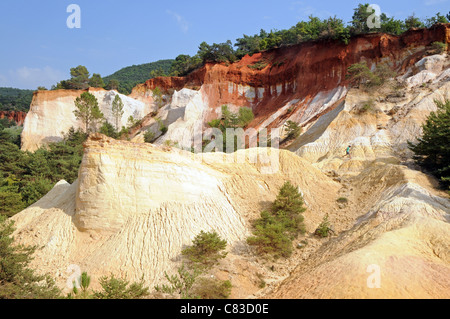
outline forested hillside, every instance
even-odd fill
[[[33,94],[33,90],[26,90],[11,88],[0,88],[0,111],[19,111],[28,112],[29,108],[32,98]]]
[[[118,90],[120,93],[127,94],[131,93],[131,89],[138,84],[143,83],[149,79],[157,76],[169,74],[172,64],[174,60],[168,59],[145,64],[129,66],[122,69],[109,76],[103,77],[103,80],[106,85],[112,80],[117,80],[119,85]]]

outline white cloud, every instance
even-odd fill
[[[189,29],[189,24],[182,16],[177,13],[170,10],[165,11],[170,15],[172,15],[176,20],[183,33],[187,33]]]
[[[26,66],[13,70],[9,70],[6,75],[0,75],[0,86],[4,86],[18,88],[31,89],[35,89],[39,86],[44,86],[48,88],[55,84],[63,79],[68,78],[66,74],[49,66],[46,66],[42,68],[31,68]]]

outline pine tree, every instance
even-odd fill
[[[61,297],[61,291],[55,285],[54,281],[47,275],[36,275],[34,271],[28,267],[36,247],[27,247],[15,244],[14,239],[10,236],[14,233],[13,221],[7,220],[5,216],[0,215],[0,299],[52,299]]]
[[[423,126],[423,135],[417,139],[419,143],[415,144],[408,142],[410,148],[415,154],[414,158],[417,164],[428,170],[434,175],[441,180],[443,186],[450,186],[450,100],[446,100],[442,102],[435,99],[435,103],[438,108],[437,112],[431,112],[427,120]]]
[[[76,118],[80,120],[84,123],[85,127],[85,132],[89,134],[90,127],[98,121],[103,118],[103,113],[99,110],[98,102],[95,96],[88,92],[83,92],[81,96],[76,99],[75,104],[76,108],[74,111]]]
[[[122,117],[124,113],[123,109],[124,105],[122,100],[119,95],[116,95],[114,100],[112,104],[112,113],[115,120],[116,130],[119,130],[119,122]]]

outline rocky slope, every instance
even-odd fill
[[[136,281],[143,275],[149,285],[164,283],[164,271],[173,272],[183,247],[191,244],[193,238],[202,230],[206,231],[215,230],[228,242],[228,250],[239,259],[243,259],[242,252],[248,252],[244,239],[250,235],[250,222],[267,203],[274,198],[284,181],[289,180],[296,183],[303,193],[309,209],[307,226],[311,232],[327,208],[337,196],[338,184],[305,161],[290,152],[265,149],[241,150],[237,156],[211,153],[199,157],[187,152],[175,149],[167,150],[147,144],[117,141],[98,134],[90,137],[85,146],[85,153],[78,181],[71,185],[63,181],[37,203],[15,216],[17,231],[15,236],[22,243],[38,245],[43,248],[36,253],[34,263],[40,270],[52,273],[63,286],[67,278],[66,270],[71,263],[77,265],[97,278],[110,272]],[[272,157],[276,160],[269,174],[263,169]]]
[[[53,142],[61,141],[64,135],[71,127],[84,129],[83,125],[74,115],[75,106],[74,101],[85,91],[77,90],[57,90],[53,91],[35,91],[30,108],[24,122],[24,129],[22,133],[22,150],[34,151],[43,145]],[[114,91],[108,91],[101,89],[90,88],[87,91],[95,96],[99,103],[99,107],[108,121],[113,124],[115,120],[112,114],[112,103],[118,93],[124,104],[124,113],[120,121],[119,126],[127,126],[128,116],[132,116],[136,119],[140,119],[150,112],[149,106]]]
[[[251,127],[261,128],[266,127],[272,128],[281,126],[289,119],[304,125],[313,121],[322,115],[334,109],[344,98],[348,89],[348,83],[346,77],[348,67],[356,62],[367,61],[370,66],[379,63],[386,63],[393,69],[402,72],[414,64],[427,54],[427,47],[434,41],[448,42],[450,32],[450,25],[438,25],[430,29],[411,30],[400,36],[394,36],[383,34],[371,34],[354,37],[347,46],[338,41],[319,41],[290,46],[255,54],[230,65],[220,64],[209,64],[183,78],[156,78],[136,87],[130,96],[137,99],[151,101],[151,90],[158,87],[165,91],[187,89],[199,90],[207,110],[199,120],[204,124],[218,116],[221,105],[227,104],[231,110],[244,106],[250,106],[256,115]],[[253,67],[258,61],[261,65],[260,70]]]
[[[229,254],[214,272],[216,278],[232,280],[233,289],[232,297],[243,298],[450,298],[449,222],[450,204],[447,193],[438,189],[437,181],[417,169],[405,144],[421,135],[421,125],[431,111],[436,109],[434,99],[450,99],[448,54],[430,55],[427,46],[434,41],[449,41],[449,25],[440,25],[430,30],[412,30],[399,37],[375,34],[358,37],[348,46],[337,43],[316,42],[256,54],[232,65],[208,65],[185,78],[157,78],[135,88],[130,98],[156,113],[146,116],[136,131],[136,138],[130,142],[114,140],[99,134],[91,135],[87,142],[78,180],[72,186],[62,181],[40,201],[13,217],[17,228],[15,235],[19,242],[39,246],[33,264],[39,271],[52,273],[63,288],[66,284],[69,266],[75,264],[93,276],[95,288],[99,278],[111,272],[134,281],[143,277],[150,286],[164,282],[164,270],[172,274],[181,263],[180,252],[202,230],[216,230],[228,243]],[[251,127],[277,127],[290,118],[303,126],[303,134],[284,150],[253,148],[231,154],[215,153],[195,154],[160,144],[169,139],[182,143],[185,136],[190,137],[209,120],[218,116],[221,104],[228,104],[232,109],[251,105],[256,115]],[[280,187],[287,179],[298,186],[306,202],[305,220],[307,233],[295,240],[296,250],[290,260],[271,260],[256,256],[245,240],[251,233],[251,222],[275,197]],[[388,62],[397,72],[397,78],[373,92],[348,87],[344,76],[347,66],[361,60],[371,63]],[[153,145],[143,143],[139,131],[150,129],[157,131],[162,122],[168,126],[168,132]],[[319,239],[312,234],[327,213],[336,233],[330,238]],[[151,92],[157,85],[167,92],[167,103],[159,109],[155,107]],[[56,96],[43,103],[35,96],[35,113],[39,114],[39,105],[58,105]],[[258,72],[247,67],[263,58],[270,63]],[[350,159],[343,156],[348,144],[353,146]],[[30,135],[42,139],[35,119],[36,131]]]
[[[287,120],[292,120],[304,126],[313,122],[323,115],[338,107],[348,92],[347,68],[356,62],[367,61],[370,67],[380,63],[386,63],[398,72],[404,72],[427,54],[428,46],[435,41],[449,42],[450,25],[441,24],[429,29],[411,30],[398,37],[384,34],[370,34],[353,37],[348,46],[339,41],[319,41],[279,48],[248,56],[233,64],[208,64],[185,77],[172,77],[154,78],[134,88],[126,103],[131,105],[123,118],[123,124],[137,109],[138,119],[144,118],[133,134],[149,129],[157,134],[162,122],[170,131],[156,143],[162,144],[166,140],[178,141],[185,140],[181,146],[190,147],[194,138],[193,127],[198,127],[201,132],[208,128],[207,122],[220,116],[222,105],[226,104],[233,112],[242,106],[251,107],[256,116],[250,126],[257,129],[282,127]],[[39,92],[35,94],[28,120],[25,124],[22,149],[27,150],[35,150],[39,145],[59,139],[62,131],[77,125],[72,112],[73,100],[80,92]],[[166,103],[161,111],[153,99],[152,90],[158,86],[166,95]],[[105,100],[103,108],[107,114],[110,107]],[[106,93],[98,91],[98,97],[101,101]]]

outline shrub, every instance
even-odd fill
[[[442,102],[435,100],[435,103],[438,109],[436,112],[431,112],[425,123],[422,125],[423,135],[418,138],[418,142],[415,144],[408,142],[409,147],[414,153],[414,159],[417,164],[421,166],[439,179],[444,187],[450,186],[450,104],[450,100],[446,100]]]
[[[226,258],[227,253],[222,251],[225,250],[227,244],[226,240],[222,240],[219,235],[215,231],[206,233],[206,232],[201,231],[200,234],[195,237],[193,241],[193,245],[187,248],[182,251],[182,255],[186,256],[190,261],[196,264],[206,267],[210,267],[217,263],[221,259]]]
[[[348,199],[344,197],[341,197],[336,200],[338,203],[344,204],[348,203]]]
[[[120,136],[114,127],[114,126],[107,121],[105,121],[102,126],[101,126],[99,131],[100,133],[112,138],[116,139]]]
[[[92,277],[88,276],[87,272],[83,272],[80,279],[81,292],[74,284],[72,291],[67,297],[69,299],[90,299],[94,296],[90,293],[89,289],[91,278]]]
[[[298,138],[300,135],[302,130],[300,126],[296,123],[290,120],[286,122],[286,131],[287,135],[286,140],[292,140]]]
[[[130,284],[127,280],[120,278],[116,278],[112,273],[109,277],[105,276],[100,278],[100,283],[103,291],[94,292],[93,297],[97,299],[141,299],[149,295],[149,289],[146,287],[144,287],[144,281],[142,277],[140,282]]]
[[[52,299],[61,298],[61,291],[56,286],[53,280],[47,275],[36,275],[33,269],[28,268],[36,247],[28,247],[21,245],[14,244],[14,239],[12,235],[14,232],[13,221],[7,220],[5,216],[0,215],[0,299]]]
[[[370,113],[375,111],[375,103],[373,99],[370,99],[370,100],[363,102],[356,110],[358,114],[363,114],[367,113],[371,112]]]
[[[316,228],[315,235],[316,235],[323,238],[326,237],[328,237],[330,230],[331,232],[330,224],[328,220],[328,214],[324,216],[323,220],[317,229]]]
[[[434,53],[438,54],[445,53],[443,52],[447,51],[447,44],[443,42],[433,42],[431,46]]]
[[[219,119],[215,119],[213,120],[209,122],[208,121],[208,125],[212,128],[219,128],[219,126],[221,122],[221,120]]]
[[[252,109],[248,107],[243,107],[239,109],[238,114],[238,122],[240,127],[244,128],[253,121],[254,117],[254,115]]]
[[[144,141],[147,143],[153,143],[155,140],[155,135],[151,130],[147,130],[144,134]]]
[[[248,68],[255,70],[262,70],[268,66],[270,64],[267,62],[268,61],[262,60],[250,65],[248,65]]]
[[[208,278],[200,278],[196,284],[194,290],[193,288],[193,293],[197,296],[202,299],[228,299],[231,293],[232,285],[229,280],[221,281],[216,279]]]
[[[366,61],[361,61],[363,62],[353,64],[348,68],[348,72],[346,76],[350,81],[351,84],[367,89],[375,87],[379,87],[385,83],[387,79],[394,77],[397,74],[391,70],[388,65],[384,64],[379,64],[373,72],[367,65]]]
[[[256,246],[259,253],[266,254],[272,254],[276,257],[281,256],[287,258],[292,254],[292,240],[300,233],[305,233],[305,228],[303,222],[304,219],[301,213],[306,210],[303,206],[303,199],[297,188],[288,181],[281,188],[276,199],[272,204],[271,210],[261,212],[260,218],[255,221],[254,226],[255,228],[253,232],[254,236],[248,238],[246,242],[250,245]]]
[[[167,293],[172,295],[176,293],[179,294],[182,299],[193,299],[199,297],[192,292],[192,288],[196,280],[201,273],[201,272],[197,267],[192,270],[187,269],[184,264],[178,269],[178,275],[174,275],[170,276],[165,271],[165,276],[170,285],[155,286],[155,290],[158,292]]]

